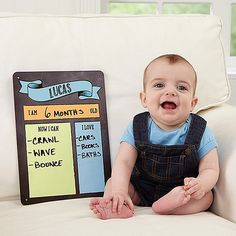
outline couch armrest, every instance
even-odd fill
[[[236,223],[236,131],[236,124],[235,120],[236,116],[236,107],[225,104],[218,107],[212,108],[205,111],[198,113],[208,121],[208,126],[210,127],[216,138],[218,143],[218,151],[220,166],[220,176],[218,181],[214,189],[214,201],[211,207],[211,211],[218,215]]]

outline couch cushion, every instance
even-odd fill
[[[88,208],[89,199],[76,199],[70,200],[32,205],[24,207],[17,201],[0,201],[0,236],[31,236],[54,235],[58,236],[73,235],[82,235],[91,236],[95,235],[110,236],[130,235],[159,236],[157,235],[170,236],[174,235],[183,236],[204,236],[209,235],[220,236],[224,235],[231,236],[236,236],[236,224],[226,220],[210,212],[203,212],[198,214],[188,215],[158,215],[153,213],[151,208],[135,207],[135,216],[131,218],[121,220],[117,219],[113,219],[105,221],[99,220],[92,214]]]
[[[221,22],[219,18],[215,16],[196,15],[192,16],[91,16],[84,17],[20,16],[4,16],[0,17],[0,50],[0,78],[1,82],[0,91],[1,96],[0,103],[1,108],[0,137],[1,148],[0,153],[0,196],[19,195],[14,111],[12,81],[12,76],[15,71],[78,70],[102,70],[105,74],[111,149],[112,158],[115,155],[123,129],[134,114],[143,110],[139,101],[139,92],[142,88],[142,77],[144,69],[149,61],[162,54],[171,53],[180,54],[190,61],[197,71],[198,77],[197,95],[199,96],[199,103],[195,111],[210,107],[225,102],[229,96],[228,80],[226,76],[223,49],[220,38]]]
[[[220,177],[214,189],[214,201],[211,208],[211,211],[223,217],[236,223],[236,206],[235,202],[236,196],[236,174],[235,170],[236,162],[236,145],[235,147],[236,138],[235,134],[236,126],[235,120],[236,114],[236,107],[225,104],[225,105],[218,107],[213,108],[210,112],[203,111],[199,114],[204,117],[208,122],[209,127],[210,127],[214,134],[218,144],[218,153],[220,165]],[[216,117],[220,117],[217,120]]]

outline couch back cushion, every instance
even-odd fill
[[[0,89],[1,98],[0,103],[1,110],[0,135],[0,198],[19,194],[17,154],[13,95],[12,74],[17,71],[55,71],[64,70],[68,71],[85,70],[100,70],[104,72],[106,88],[109,132],[111,151],[111,157],[114,158],[119,144],[120,137],[127,124],[137,112],[143,111],[139,99],[139,93],[142,89],[142,78],[145,67],[151,60],[162,54],[173,53],[182,55],[194,66],[198,76],[197,94],[199,101],[196,111],[208,108],[223,103],[228,99],[230,91],[225,68],[224,55],[220,38],[221,20],[215,16],[191,15],[185,16],[89,16],[84,17],[40,16],[5,16],[0,17],[0,80],[1,84]]]

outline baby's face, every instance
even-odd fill
[[[175,129],[181,126],[185,121],[195,106],[197,102],[197,98],[194,98],[195,83],[196,83],[195,73],[192,67],[186,62],[182,60],[178,61],[174,63],[170,64],[168,58],[159,58],[150,64],[146,72],[145,81],[145,87],[144,91],[140,94],[142,105],[147,108],[150,113],[152,118],[157,125],[161,128],[166,130],[170,130]]]

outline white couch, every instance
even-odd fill
[[[141,17],[121,16],[32,16],[4,14],[0,16],[0,105],[1,109],[0,136],[0,236],[75,235],[194,235],[236,236],[236,176],[235,172],[236,160],[236,142],[235,126],[236,108],[225,104],[231,94],[225,70],[224,54],[220,38],[221,22],[217,16],[145,16]],[[179,216],[154,214],[150,208],[136,207],[134,217],[124,220],[119,219],[103,221],[95,218],[88,208],[89,199],[85,198],[50,202],[24,206],[20,202],[14,110],[12,78],[13,73],[17,71],[102,70],[105,76],[111,157],[114,158],[119,144],[119,139],[124,129],[134,114],[143,110],[139,101],[138,94],[142,87],[142,74],[145,67],[150,60],[164,53],[175,53],[180,54],[189,60],[196,69],[198,76],[198,83],[197,94],[200,100],[196,110],[206,118],[215,135],[219,145],[219,155],[221,171],[219,180],[214,190],[215,198],[210,211],[192,215]]]

